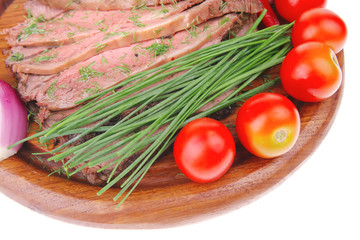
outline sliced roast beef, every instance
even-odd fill
[[[150,68],[158,66],[184,55],[194,51],[200,48],[205,44],[212,41],[228,32],[230,28],[238,19],[237,14],[230,14],[220,18],[213,19],[196,27],[195,32],[181,31],[175,34],[171,38],[151,40],[129,46],[108,51],[93,57],[51,77],[47,76],[31,75],[27,78],[20,79],[19,90],[20,96],[27,101],[36,100],[38,105],[53,111],[72,108],[76,106],[76,102],[97,92],[115,85],[132,75]],[[32,85],[34,80],[42,87],[33,88]]]
[[[144,8],[147,6],[156,6],[160,5],[173,4],[182,0],[78,0],[74,1],[64,0],[38,0],[44,4],[54,8],[64,9],[81,10],[121,10],[137,8]]]
[[[225,5],[222,0],[208,0],[200,4],[181,13],[162,19],[156,19],[149,21],[143,25],[134,22],[122,25],[119,29],[110,29],[106,32],[102,32],[91,37],[72,44],[63,45],[48,52],[33,58],[14,63],[12,67],[12,71],[17,72],[40,74],[53,74],[62,71],[75,64],[83,61],[99,53],[125,46],[129,46],[130,44],[156,38],[170,35],[186,28],[189,32],[193,31],[195,26],[212,18],[222,16],[227,13],[234,12],[258,12],[261,8],[261,4],[256,0],[252,0],[251,8],[247,3],[245,6],[243,1],[235,0],[228,0]]]
[[[55,111],[51,111],[45,107],[41,108],[38,117],[38,121],[42,124],[45,129],[49,127],[53,124],[61,120],[81,107],[82,106],[77,106],[77,107],[66,110]],[[242,17],[230,27],[231,32],[237,36],[241,36],[245,34],[251,26],[256,19],[256,15],[245,15],[240,16]],[[215,38],[213,40],[206,43],[201,48],[215,44],[219,42],[223,39],[227,39],[230,35],[223,33],[222,35],[220,34]],[[219,99],[209,104],[204,107],[201,111],[204,111],[214,105],[218,104],[218,100],[223,98],[221,96]],[[140,94],[148,88],[143,89],[131,95]],[[122,113],[123,117],[127,115],[129,111]],[[167,81],[165,79],[159,83],[149,86],[153,87],[158,84],[164,81]],[[117,91],[120,91],[128,86],[124,86],[123,88]],[[179,75],[184,73],[178,73]],[[31,89],[29,92],[33,92]],[[194,40],[189,40],[192,41]]]
[[[7,38],[8,44],[12,46],[20,45],[23,46],[57,46],[70,43],[74,43],[98,33],[103,33],[108,34],[119,28],[123,28],[127,25],[132,26],[134,21],[143,23],[152,20],[171,16],[181,12],[204,0],[185,0],[175,5],[160,6],[143,9],[133,10],[124,10],[120,14],[118,10],[108,11],[68,11],[48,21],[43,20],[39,21],[37,16],[11,29]]]

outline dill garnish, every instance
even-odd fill
[[[114,36],[119,36],[123,37],[128,35],[131,33],[129,32],[123,32],[125,31],[120,32],[112,31],[114,32],[105,33],[105,38],[104,36],[103,41],[108,39]]]
[[[47,21],[42,13],[41,15],[40,13],[40,16],[35,18],[35,17],[32,15],[31,10],[27,9],[26,12],[27,12],[27,16],[23,16],[26,17],[24,18],[31,19],[31,22],[38,22],[42,23]]]
[[[132,8],[132,12],[139,11],[139,10],[141,11],[145,11],[147,10],[152,11],[154,10],[150,8],[145,4],[147,3],[141,3],[137,5],[136,5]]]
[[[97,26],[105,22],[105,19],[101,19],[103,20],[100,20],[94,24]]]
[[[19,42],[24,40],[28,38],[30,35],[35,34],[44,34],[48,32],[47,30],[38,28],[36,23],[35,22],[31,24],[28,27],[24,28],[24,30],[18,34],[16,38]]]
[[[55,84],[58,82],[58,79],[51,83],[51,84],[47,90],[46,89],[46,93],[49,99],[52,100],[58,97],[53,95],[55,94],[54,93],[60,88],[68,88],[69,86],[68,84],[58,85]]]
[[[46,20],[44,16],[45,15],[41,15],[34,20],[37,22],[42,22],[40,23],[46,22]]]
[[[103,24],[105,23],[105,19],[102,19],[95,23],[95,26],[99,26],[98,30],[102,32],[106,32],[108,30],[109,26],[108,24]]]
[[[189,35],[186,39],[187,42],[190,36],[192,38],[197,38],[200,32],[198,32],[198,29],[197,24],[199,24],[199,16],[197,16],[197,17],[193,19],[193,20],[190,24],[188,28],[184,29],[189,33]]]
[[[188,35],[192,38],[196,38],[198,37],[198,33],[197,31],[198,27],[194,25],[192,26],[188,29],[184,29],[190,34]]]
[[[88,93],[92,94],[99,93],[102,89],[97,82],[90,82],[88,83],[92,85],[96,88],[88,88],[84,90],[84,93]]]
[[[102,25],[98,30],[102,32],[106,32],[108,30],[109,26],[108,24],[104,25],[102,23]]]
[[[129,74],[131,72],[130,67],[129,65],[122,63],[121,66],[117,66],[112,68],[112,69],[114,72],[117,71],[127,74]]]
[[[223,17],[220,22],[219,25],[219,27],[223,25],[228,22],[229,22],[229,17]]]
[[[99,72],[93,69],[92,70],[92,66],[96,63],[94,62],[85,67],[82,66],[79,70],[81,77],[78,81],[86,81],[90,79],[91,78],[100,77],[105,74],[103,73],[105,72]]]
[[[219,11],[223,11],[227,5],[227,2],[222,1],[222,2],[219,8]]]
[[[56,173],[59,175],[66,175],[69,180],[70,177],[69,170],[67,166],[65,165],[64,160],[62,160],[63,166],[62,166],[59,168],[51,172],[48,176],[50,176]]]
[[[45,61],[48,61],[57,57],[57,55],[56,54],[52,54],[51,56],[46,55],[42,56],[38,56],[32,59],[33,61],[37,63]]]
[[[24,54],[17,52],[16,52],[12,54],[9,59],[11,61],[19,61],[23,60],[24,56]]]
[[[70,32],[68,32],[67,35],[68,38],[71,39],[72,39],[75,34],[76,33]]]
[[[135,26],[141,27],[145,27],[146,25],[140,22],[138,19],[142,17],[141,16],[135,15],[134,16],[130,16],[129,19],[130,20],[132,21]]]
[[[68,22],[65,23],[72,27],[75,27],[79,30],[77,31],[84,32],[91,30],[90,28],[86,28],[72,23]]]
[[[96,47],[96,51],[97,53],[101,51],[101,50],[107,46],[107,44],[106,43],[100,44],[102,43],[98,43],[95,45],[93,46]]]
[[[154,32],[156,36],[165,28],[163,26],[162,28],[156,29],[155,28]]]
[[[119,56],[119,60],[123,60],[127,55],[127,53],[124,53],[120,58]]]
[[[174,48],[173,47],[170,43],[170,45],[165,44],[162,40],[161,43],[157,42],[156,42],[149,46],[145,48],[144,49],[149,51],[152,55],[153,53],[153,57],[158,57],[156,56],[162,55],[167,52],[170,48]]]
[[[204,32],[208,30],[209,28],[210,30],[210,26],[206,23],[205,24],[203,27],[203,31],[201,32]]]
[[[57,81],[58,80],[54,81],[46,91],[46,93],[48,97],[48,98],[52,100],[53,99],[57,97],[53,95],[55,94],[54,93],[57,89],[56,83]]]
[[[230,30],[229,29],[228,38],[229,39],[231,39],[236,37],[236,34]]]
[[[70,5],[74,3],[74,2],[75,1],[71,0],[65,5],[65,8],[69,7]]]
[[[165,14],[169,12],[169,10],[165,8],[164,4],[161,2],[161,8],[160,13]]]
[[[75,15],[75,10],[69,10],[71,11],[67,11],[64,15],[64,18],[68,18],[73,17],[74,13]]]
[[[102,55],[101,62],[101,66],[103,66],[105,64],[109,64],[108,60],[103,56]]]

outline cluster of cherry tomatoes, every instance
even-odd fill
[[[280,76],[283,87],[290,96],[303,102],[315,102],[323,100],[333,95],[341,85],[342,73],[335,54],[341,51],[345,43],[347,35],[346,25],[340,17],[333,12],[325,8],[327,0],[275,0],[274,3],[277,11],[281,17],[290,22],[295,21],[291,35],[294,48],[288,54],[281,65]],[[247,100],[239,109],[236,121],[236,129],[238,137],[243,146],[254,155],[264,158],[271,158],[279,156],[289,151],[297,141],[300,131],[300,117],[296,106],[285,96],[273,93],[260,93]],[[174,158],[182,173],[193,181],[205,183],[216,180],[225,174],[231,166],[235,157],[235,143],[231,133],[221,122],[208,118],[202,118],[189,123],[179,132],[174,145]]]

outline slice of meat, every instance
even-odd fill
[[[162,4],[164,5],[169,4],[173,4],[182,0],[71,0],[73,1],[65,0],[38,0],[46,5],[50,6],[54,8],[78,10],[121,10],[137,8],[149,6],[157,6]]]
[[[4,61],[8,68],[10,66],[16,62],[33,57],[41,53],[46,52],[48,48],[46,47],[33,47],[29,48],[21,46],[16,46],[9,49],[3,49],[3,53],[5,56],[8,55],[10,56]]]
[[[36,97],[38,92],[47,82],[52,80],[54,76],[34,75],[25,74],[21,73],[15,73],[15,78],[17,79],[18,83],[18,91],[22,101],[27,102],[34,100]],[[51,88],[47,89],[49,95],[51,96]]]
[[[157,19],[148,22],[147,25],[142,26],[134,23],[129,24],[125,24],[120,28],[115,30],[111,29],[104,33],[94,34],[91,38],[87,38],[73,44],[63,45],[35,58],[14,63],[12,67],[12,71],[17,72],[40,74],[53,74],[62,71],[75,64],[83,61],[102,52],[125,46],[138,42],[170,35],[186,28],[189,32],[193,31],[195,26],[215,17],[223,16],[224,14],[232,12],[256,12],[261,9],[261,5],[257,0],[253,0],[250,6],[239,0],[229,0],[226,4],[221,0],[207,0],[201,4],[181,13],[169,17],[161,20]],[[43,61],[38,61],[38,59],[43,59]]]
[[[31,13],[32,16],[36,18],[41,18],[45,20],[51,19],[57,16],[66,11],[67,10],[61,9],[53,8],[43,4],[36,0],[28,0],[24,5],[25,10],[30,13]]]
[[[48,21],[39,21],[35,18],[11,29],[7,38],[7,41],[10,46],[22,45],[20,46],[57,46],[65,44],[73,43],[98,33],[108,33],[126,25],[131,26],[134,20],[141,23],[175,15],[204,0],[185,0],[175,5],[160,6],[143,9],[133,10],[126,10],[119,12],[118,10],[108,11],[68,11]],[[34,7],[34,11],[39,9]]]
[[[75,102],[92,95],[97,92],[111,87],[122,81],[128,77],[141,71],[161,65],[174,59],[194,51],[217,38],[227,33],[232,25],[238,20],[237,14],[230,14],[221,18],[213,19],[196,27],[193,32],[183,31],[176,33],[172,38],[151,40],[129,46],[108,51],[93,57],[49,78],[45,76],[31,75],[24,81],[20,79],[19,92],[22,98],[28,100],[36,100],[38,105],[45,107],[52,111],[72,108],[76,106]],[[33,81],[36,81],[40,87],[32,88]]]

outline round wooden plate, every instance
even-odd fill
[[[0,162],[0,191],[27,207],[43,214],[65,221],[88,226],[107,228],[162,228],[194,222],[228,212],[238,208],[258,198],[280,183],[310,156],[325,137],[332,124],[340,104],[343,92],[343,84],[336,94],[327,100],[317,103],[303,103],[293,100],[299,110],[301,117],[301,131],[299,139],[291,151],[281,157],[270,159],[261,159],[253,156],[243,149],[236,136],[234,124],[237,112],[221,121],[226,124],[233,134],[236,141],[237,152],[235,161],[229,172],[218,181],[206,184],[193,183],[180,173],[173,160],[171,151],[160,159],[149,171],[138,187],[120,207],[115,210],[117,203],[112,200],[119,190],[115,188],[110,189],[100,196],[96,195],[100,188],[71,180],[47,172],[31,164],[27,159],[34,146],[30,144],[25,145],[18,155]],[[8,28],[23,20],[24,11],[22,7],[24,0],[15,0],[0,19],[0,29]],[[6,71],[4,64],[0,65],[0,78],[10,82],[14,81]],[[340,52],[338,58],[341,66],[344,71],[344,53]],[[8,47],[3,37],[0,41],[0,48]]]

